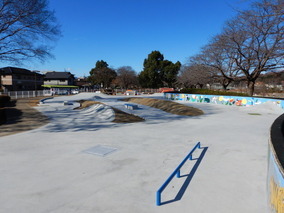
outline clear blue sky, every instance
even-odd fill
[[[210,38],[220,32],[225,21],[234,15],[236,11],[234,9],[244,8],[249,2],[245,0],[82,0],[78,1],[70,0],[50,0],[50,8],[55,10],[58,21],[62,26],[62,36],[52,52],[55,56],[54,60],[52,59],[43,64],[32,65],[26,68],[38,70],[70,71],[77,77],[88,76],[90,71],[98,60],[104,60],[113,68],[117,68],[121,66],[131,66],[138,74],[143,68],[143,62],[150,52],[154,50],[158,50],[163,54],[165,59],[175,62],[179,60],[182,64],[186,62],[189,57],[197,53],[201,47],[207,43]]]

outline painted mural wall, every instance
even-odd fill
[[[273,150],[273,146],[271,143],[269,146],[268,167],[268,175],[267,179],[268,183],[267,182],[268,190],[268,203],[270,208],[270,212],[273,213],[284,213],[284,183],[283,170],[281,166],[278,162],[276,155]]]
[[[204,103],[209,103],[227,105],[245,106],[249,106],[261,104],[267,102],[271,102],[284,109],[284,101],[282,100],[267,98],[250,97],[230,96],[225,96],[207,95],[191,94],[171,93],[164,93],[164,97],[167,99],[172,100],[187,101],[191,102]]]
[[[267,193],[269,208],[269,212],[274,213],[284,213],[284,170],[279,162],[276,154],[271,140],[269,140],[269,144],[268,149],[269,150],[268,157],[267,185]],[[267,98],[248,97],[230,96],[203,95],[190,94],[170,93],[165,93],[164,96],[166,99],[173,100],[186,101],[198,103],[204,103],[221,104],[230,106],[234,105],[239,106],[251,106],[261,104],[268,102],[271,102],[284,109],[284,101],[282,100]],[[282,140],[284,144],[284,141],[281,137],[282,143]]]
[[[284,145],[283,147],[284,139],[284,114],[282,114],[274,121],[270,129],[270,134],[268,160],[268,166],[267,185],[268,203],[270,208],[269,212],[274,213],[284,213],[284,168],[283,170],[284,160],[283,156],[284,150]]]

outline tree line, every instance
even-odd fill
[[[225,23],[221,32],[213,37],[207,44],[202,47],[199,53],[193,56],[183,65],[179,61],[174,62],[164,59],[163,54],[156,50],[151,52],[144,61],[143,66],[143,70],[137,74],[130,66],[124,66],[114,70],[103,60],[97,61],[96,65],[90,72],[89,80],[95,85],[99,85],[103,87],[118,86],[122,88],[143,87],[147,88],[172,87],[202,87],[209,84],[220,83],[225,89],[233,82],[245,79],[249,95],[253,95],[256,81],[261,75],[265,73],[282,71],[284,66],[284,0],[260,0],[252,3],[249,9],[237,12],[236,16],[232,18]],[[37,59],[43,61],[47,58],[52,56],[50,52],[51,48],[51,42],[56,41],[61,35],[60,27],[57,22],[54,12],[49,10],[47,0],[0,0],[0,62],[10,62],[18,64],[26,60],[32,60]]]
[[[141,87],[146,88],[174,87],[177,80],[177,76],[181,66],[181,63],[179,62],[174,63],[168,60],[164,60],[164,56],[158,51],[152,51],[144,61],[144,66],[143,70],[138,74],[134,71],[132,67],[128,66],[124,66],[120,67],[116,70],[109,67],[108,63],[102,60],[96,62],[95,68],[91,69],[90,74],[88,78],[90,82],[98,87],[104,88],[113,87],[119,87],[124,89]]]

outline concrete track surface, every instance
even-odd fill
[[[124,102],[118,101],[118,96],[109,96],[92,93],[74,95],[46,100],[43,105],[35,108],[51,118],[50,123],[35,130],[8,136],[0,137],[0,200],[1,212],[18,213],[120,213],[165,213],[169,212],[218,213],[261,213],[267,212],[266,183],[267,161],[267,145],[271,123],[284,111],[269,103],[253,107],[240,107],[209,104],[196,104],[180,102],[203,110],[206,114],[196,117],[188,117],[169,114],[160,110],[140,105],[138,110],[129,110],[124,108]],[[81,99],[97,100],[108,105],[145,118],[145,122],[126,124],[112,123],[113,115],[112,109],[103,105],[96,105],[83,110],[73,110]],[[195,152],[192,161],[187,161],[181,172],[182,178],[174,178],[162,194],[162,202],[171,201],[161,206],[156,206],[156,192],[163,183],[199,140],[203,148]],[[105,157],[85,152],[97,146],[116,149]],[[68,101],[74,105],[63,105],[64,101]],[[162,98],[159,94],[153,98]]]

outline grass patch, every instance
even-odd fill
[[[183,89],[179,92],[173,91],[175,92],[168,92],[171,93],[180,93],[193,94],[197,94],[212,95],[216,95],[233,96],[248,96],[248,94],[246,93],[242,93],[226,91],[218,91],[206,89],[195,89],[185,88]]]
[[[250,115],[262,115],[259,113],[247,113]]]
[[[39,96],[37,97],[29,98],[27,104],[32,107],[34,107],[38,106],[38,105],[40,101],[41,100],[47,97],[42,96]]]
[[[125,112],[115,108],[111,108],[114,110],[115,114],[115,119],[111,122],[118,123],[128,123],[141,122],[146,120],[138,116],[131,114],[129,114]]]
[[[78,101],[80,104],[80,106],[73,109],[83,109],[91,106],[95,104],[103,104],[103,103],[95,101],[80,100]]]

